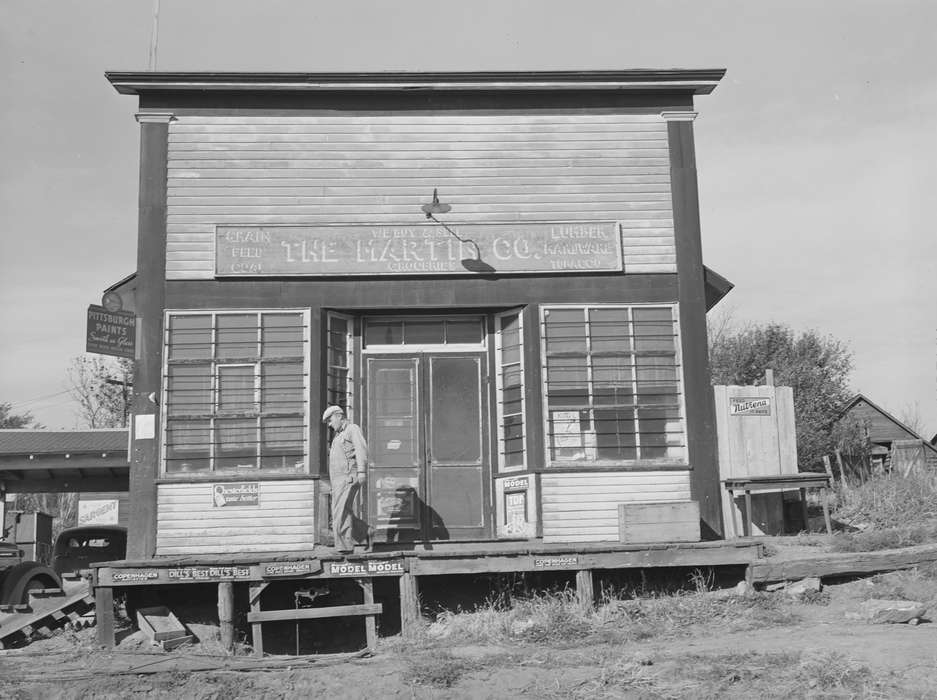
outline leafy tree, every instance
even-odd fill
[[[822,457],[833,452],[837,446],[833,430],[840,410],[850,398],[849,376],[852,370],[852,354],[846,345],[831,336],[824,336],[812,329],[798,335],[788,326],[778,323],[750,324],[738,329],[717,318],[709,347],[712,382],[719,385],[750,385],[762,383],[766,369],[774,370],[775,384],[792,387],[796,422],[798,459],[801,470],[822,471]]]
[[[133,362],[129,360],[87,354],[73,358],[66,372],[66,379],[70,395],[79,404],[79,417],[86,427],[92,429],[126,427],[128,422],[133,370]]]
[[[13,405],[10,403],[4,403],[0,402],[0,429],[26,429],[33,428],[38,429],[42,427],[28,411],[20,414],[13,413]]]

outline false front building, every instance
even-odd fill
[[[131,557],[305,551],[327,544],[327,432],[318,419],[326,405],[340,404],[369,439],[370,461],[361,507],[376,546],[455,541],[581,543],[695,540],[721,536],[720,491],[705,326],[705,311],[731,286],[702,266],[693,137],[694,96],[712,92],[723,70],[536,73],[219,74],[215,73],[108,73],[118,92],[138,96],[141,131],[141,199],[136,305],[141,321],[133,439]]]

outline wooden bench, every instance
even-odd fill
[[[737,491],[743,492],[745,499],[745,515],[742,521],[743,536],[747,537],[751,536],[752,492],[781,491],[788,489],[800,489],[805,528],[808,523],[806,492],[808,488],[819,488],[824,490],[822,504],[827,532],[832,535],[832,530],[828,502],[828,497],[831,481],[829,475],[817,473],[799,473],[784,475],[733,477],[722,481],[733,502]],[[732,536],[738,538],[734,512],[731,517]]]

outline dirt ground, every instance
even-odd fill
[[[434,625],[418,641],[384,638],[373,656],[273,657],[261,660],[220,654],[211,628],[194,630],[203,641],[196,646],[165,653],[147,646],[137,633],[129,635],[111,652],[96,649],[93,629],[60,632],[18,650],[0,651],[0,698],[173,698],[198,699],[322,697],[351,698],[751,698],[814,697],[937,698],[937,624],[925,620],[920,625],[873,625],[860,617],[864,600],[902,590],[933,594],[933,581],[905,571],[826,587],[820,597],[794,599],[782,592],[763,595],[755,602],[708,593],[692,594],[677,601],[682,605],[713,611],[711,598],[718,597],[719,614],[695,622],[673,615],[632,614],[641,634],[632,634],[618,622],[596,623],[585,632],[563,639],[563,633],[479,642]]]

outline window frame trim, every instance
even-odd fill
[[[193,309],[177,308],[163,310],[161,375],[160,382],[158,465],[157,483],[175,483],[188,481],[241,480],[248,478],[302,479],[310,477],[312,464],[310,418],[312,408],[310,364],[311,332],[311,311],[309,307],[271,308],[226,308]],[[259,383],[264,361],[262,344],[263,316],[300,314],[302,324],[301,334],[303,387],[302,435],[303,465],[301,470],[264,469],[260,464],[261,438],[263,428],[262,391]],[[210,366],[209,375],[212,416],[205,418],[183,418],[184,421],[209,420],[209,469],[182,473],[172,473],[167,470],[169,371],[170,365],[203,364]],[[218,367],[223,366],[252,364],[254,368],[256,415],[256,429],[258,437],[256,466],[251,469],[218,471],[215,467],[218,457],[218,452],[214,437],[214,422],[219,416],[217,409],[218,391]],[[217,316],[251,314],[258,318],[257,335],[257,346],[261,351],[253,363],[215,357],[217,343]],[[211,353],[207,358],[170,361],[170,319],[177,316],[206,316],[210,318]]]
[[[690,469],[688,417],[686,411],[686,402],[682,339],[679,301],[664,302],[612,303],[549,303],[539,305],[538,314],[541,370],[540,385],[542,402],[543,454],[544,472],[551,472],[556,469],[574,468],[584,470],[595,468],[645,469],[649,467],[667,469]],[[629,323],[633,323],[633,309],[660,308],[671,308],[675,343],[675,366],[678,379],[680,420],[684,442],[682,459],[664,458],[641,458],[630,460],[551,460],[547,361],[545,324],[547,311],[553,309],[577,309],[583,312],[586,335],[586,355],[591,358],[591,340],[587,309],[628,309]],[[592,365],[591,360],[587,367],[587,381],[591,381]],[[640,450],[640,438],[636,436],[636,448]]]

